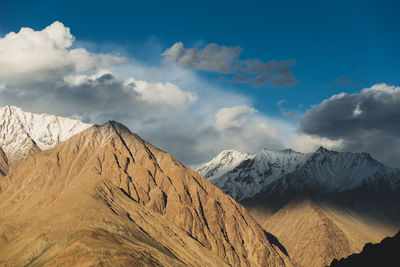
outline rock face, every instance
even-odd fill
[[[363,266],[365,267],[380,266],[386,267],[395,266],[399,266],[400,260],[398,254],[399,249],[400,245],[400,231],[393,237],[388,237],[384,239],[378,244],[373,244],[369,243],[365,245],[361,253],[357,254],[350,255],[349,257],[338,260],[335,259],[331,264],[331,267]]]
[[[115,121],[101,126],[93,126],[61,143],[24,161],[0,180],[0,265],[70,265],[82,264],[89,265],[182,266],[186,265],[197,266],[291,266],[290,259],[279,249],[280,245],[271,241],[270,234],[266,233],[244,208],[197,173],[187,168],[169,154],[154,147]]]
[[[8,161],[7,157],[1,147],[0,148],[0,177],[3,176],[5,176],[8,172],[9,167],[8,165]]]
[[[387,167],[375,160],[368,153],[345,153],[330,151],[321,147],[313,153],[304,154],[288,150],[279,151],[265,150],[250,156],[220,176],[210,175],[209,180],[242,203],[267,231],[272,232],[285,245],[289,255],[298,266],[326,266],[335,258],[339,258],[360,251],[366,242],[377,242],[386,236],[394,234],[400,227],[400,208],[397,204],[400,200],[400,170]]]
[[[91,126],[80,121],[46,114],[35,114],[26,112],[19,108],[11,106],[0,107],[0,146],[7,157],[9,166],[15,166],[26,158],[36,154],[42,150],[45,150],[53,147],[59,142],[67,140],[71,136],[84,130]]]

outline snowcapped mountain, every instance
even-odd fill
[[[206,178],[213,179],[221,176],[230,171],[236,167],[242,162],[248,159],[251,159],[255,156],[246,153],[242,153],[234,150],[224,150],[209,162],[205,164],[200,168],[196,171],[202,174]]]
[[[10,165],[16,164],[31,154],[54,147],[59,142],[65,141],[70,137],[86,129],[92,125],[77,120],[46,114],[36,114],[25,111],[17,107],[11,106],[0,107],[0,145],[6,156]]]
[[[225,151],[197,170],[226,193],[240,201],[254,196],[262,191],[282,192],[289,189],[293,191],[314,190],[333,193],[354,189],[362,185],[388,184],[392,187],[400,187],[400,170],[387,167],[374,159],[368,153],[339,152],[332,151],[321,147],[313,153],[304,154],[288,149],[279,151],[264,149],[253,155],[249,155],[245,158],[230,158],[228,162],[235,162],[235,164],[227,164],[222,159]],[[241,152],[231,151],[230,155],[241,155]],[[215,166],[210,173],[208,166]]]

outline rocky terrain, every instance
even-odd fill
[[[171,155],[156,148],[131,132],[124,126],[115,122],[110,122],[100,126],[93,126],[48,149],[24,160],[0,181],[0,265],[44,265],[48,266],[73,265],[196,266],[291,266],[291,259],[285,254],[284,247],[255,221],[244,208],[200,175],[184,166]]]

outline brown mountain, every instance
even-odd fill
[[[291,201],[271,216],[268,212],[262,209],[254,208],[249,208],[251,213],[262,225],[266,230],[272,232],[285,246],[289,254],[296,266],[326,266],[335,258],[341,258],[353,253],[361,251],[364,245],[369,242],[378,242],[384,236],[391,235],[396,232],[397,228],[394,224],[384,223],[376,219],[365,214],[355,212],[352,210],[345,209],[309,198],[300,198]]]
[[[351,254],[360,252],[365,244],[369,242],[379,242],[383,237],[395,234],[400,227],[400,210],[397,204],[400,200],[399,194],[388,188],[376,186],[372,188],[366,186],[346,192],[332,194],[309,192],[298,194],[293,192],[285,195],[269,195],[261,194],[252,199],[242,203],[266,230],[273,233],[286,247],[288,253],[297,266],[328,266],[334,258],[341,258]]]
[[[248,214],[246,210],[200,175],[184,166],[171,155],[154,147],[118,123],[110,122],[102,126],[94,126],[49,149],[25,160],[0,181],[0,265],[48,265],[88,265],[181,266],[185,265],[198,266],[291,266],[290,259],[280,250],[281,246]]]
[[[335,259],[331,264],[331,267],[340,267],[355,266],[372,267],[378,266],[385,267],[398,266],[400,265],[400,261],[398,253],[400,246],[400,231],[393,237],[387,237],[377,244],[373,244],[369,243],[365,245],[361,253],[357,254],[350,255],[349,257],[338,260]]]

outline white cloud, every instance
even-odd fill
[[[314,136],[298,133],[300,134],[295,134],[293,138],[289,140],[286,144],[287,147],[300,152],[307,153],[314,152],[318,147],[322,146],[328,149],[331,149],[336,150],[341,148],[342,146],[343,141],[341,140],[331,140],[326,138],[322,138]]]
[[[151,83],[131,77],[124,79],[117,76],[111,72],[106,70],[102,70],[92,75],[86,75],[82,74],[70,75],[64,77],[64,81],[71,87],[80,88],[80,90],[87,90],[88,87],[93,88],[93,93],[95,93],[97,88],[99,93],[101,93],[101,88],[107,87],[111,90],[125,94],[126,98],[131,99],[131,104],[137,103],[137,101],[141,101],[151,105],[172,105],[176,108],[178,108],[193,104],[197,100],[197,95],[195,92],[185,91],[181,90],[178,86],[170,82],[163,83],[159,82],[155,83]],[[112,101],[108,104],[114,104]],[[117,103],[118,99],[114,101]]]
[[[131,77],[125,81],[124,85],[131,90],[137,93],[140,99],[150,104],[159,104],[182,105],[186,105],[191,104],[197,100],[197,94],[193,92],[188,92],[182,91],[179,87],[174,84],[170,82],[163,83],[159,82],[155,83],[149,83],[145,81],[141,80],[136,80]]]
[[[17,33],[11,33],[0,39],[0,105],[16,105],[33,112],[55,114],[74,117],[93,123],[101,123],[113,119],[125,124],[144,138],[176,156],[186,164],[194,164],[204,162],[222,150],[230,148],[252,153],[264,147],[280,149],[292,138],[295,127],[279,118],[274,119],[261,114],[253,107],[251,99],[226,87],[222,88],[216,82],[205,79],[192,69],[206,68],[205,64],[217,71],[228,72],[230,68],[236,68],[233,62],[241,49],[237,47],[225,47],[210,45],[204,50],[185,49],[186,57],[195,60],[191,68],[183,68],[175,64],[150,65],[131,60],[119,65],[126,58],[107,54],[94,54],[83,48],[72,48],[75,40],[69,29],[58,21],[40,31],[35,31],[29,28],[23,28]],[[247,61],[246,72],[256,72],[255,68],[266,72],[280,65],[275,62],[263,64],[257,61]],[[169,54],[179,56],[183,46],[178,43]],[[188,64],[189,59],[180,56],[181,64]],[[225,58],[220,62],[219,57]]]
[[[217,129],[221,130],[221,131],[232,128],[239,128],[243,126],[243,121],[246,116],[252,114],[257,111],[255,109],[245,105],[241,105],[243,106],[236,106],[228,108],[223,108],[218,111],[215,117],[216,119],[216,125]]]
[[[55,71],[70,72],[77,71],[79,72],[93,70],[100,67],[107,67],[111,65],[124,62],[126,58],[108,54],[97,54],[91,53],[83,48],[72,49],[71,47],[75,39],[70,33],[70,29],[57,21],[40,31],[36,31],[30,28],[21,28],[18,33],[11,32],[0,39],[0,80],[13,82],[30,79],[36,80],[43,79],[47,79],[54,74]]]

